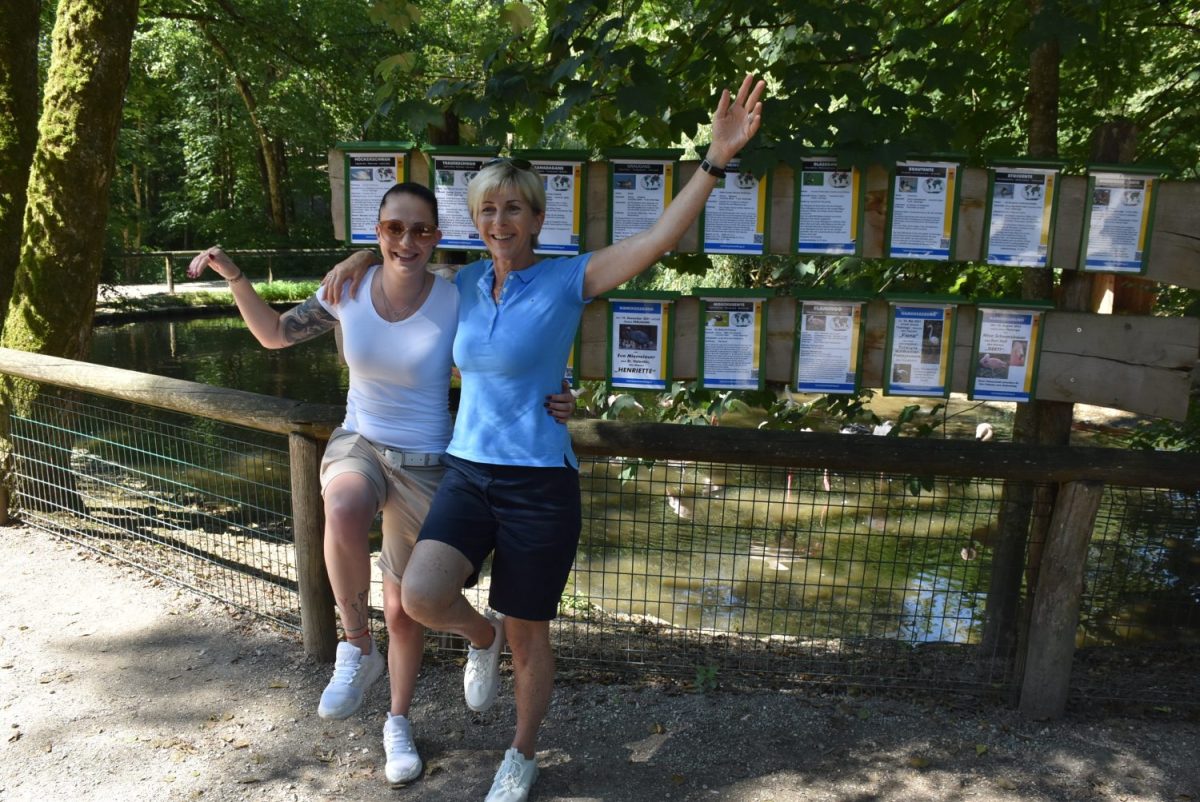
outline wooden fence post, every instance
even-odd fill
[[[168,294],[175,294],[172,265],[172,258],[169,254],[164,257],[165,278]]]
[[[1035,720],[1060,717],[1066,706],[1077,629],[1087,550],[1104,485],[1095,481],[1072,481],[1063,484],[1059,489],[1048,529],[1033,605],[1019,707],[1022,714]]]
[[[319,441],[306,435],[291,432],[289,436],[290,467],[296,567],[300,601],[302,636],[305,652],[321,661],[328,662],[334,660],[337,638],[333,595],[328,582],[323,554],[323,520],[319,482],[321,451]]]

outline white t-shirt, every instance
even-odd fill
[[[321,305],[341,323],[344,356],[349,367],[349,387],[344,428],[358,433],[380,446],[422,452],[443,452],[449,441],[452,427],[448,402],[452,349],[457,323],[459,295],[455,285],[435,275],[429,296],[417,311],[401,322],[387,322],[375,310],[369,289],[379,265],[370,268],[355,298],[343,296],[337,307],[326,303],[322,289],[316,296]]]

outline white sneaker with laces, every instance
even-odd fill
[[[504,635],[503,618],[498,614],[489,611],[485,614],[495,631],[495,635],[492,645],[485,649],[478,649],[468,646],[468,655],[464,675],[464,693],[467,706],[475,712],[484,712],[493,705],[498,695],[499,679],[499,658],[504,645]]]
[[[485,802],[525,802],[538,775],[536,759],[527,759],[514,747],[510,747],[505,753],[505,757],[497,772]]]
[[[389,714],[383,729],[383,741],[386,758],[385,775],[388,782],[394,786],[406,783],[417,778],[421,773],[423,765],[412,739],[410,721],[404,716],[394,716]]]
[[[320,699],[317,714],[323,719],[345,719],[358,710],[362,703],[365,692],[381,675],[385,667],[385,661],[373,643],[370,654],[364,655],[359,648],[343,640],[337,648],[333,674]]]

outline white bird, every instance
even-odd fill
[[[986,442],[992,440],[994,436],[994,428],[990,423],[984,422],[977,425],[975,433],[975,439],[980,442]]]
[[[668,507],[679,517],[686,520],[692,518],[692,512],[691,508],[684,504],[680,497],[669,491],[667,491],[666,495]]]

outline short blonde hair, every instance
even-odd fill
[[[468,184],[467,203],[472,220],[474,220],[485,198],[499,190],[507,188],[514,188],[530,206],[535,214],[541,214],[546,208],[546,199],[543,178],[532,169],[524,169],[508,160],[499,160],[482,169]]]

